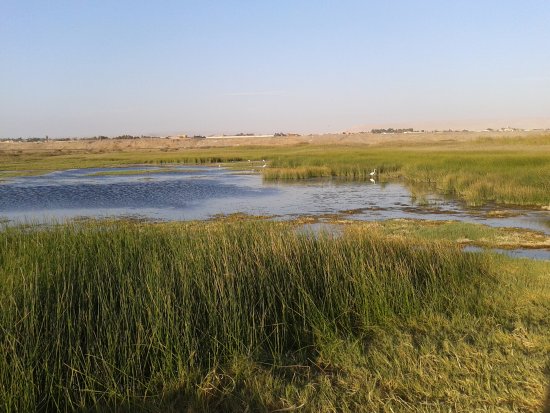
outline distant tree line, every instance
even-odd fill
[[[102,135],[97,136],[80,138],[75,137],[69,138],[50,138],[47,136],[44,138],[35,137],[23,138],[22,137],[16,138],[0,138],[0,141],[28,142],[32,142],[55,141],[61,141],[84,140],[105,140],[109,139],[118,140],[143,139],[153,139],[157,137],[153,136],[143,135],[139,136],[127,135],[122,135],[110,138],[110,137]]]
[[[278,137],[291,137],[300,136],[300,134],[296,133],[291,133],[277,132],[276,134],[275,132],[273,136]]]
[[[413,132],[413,128],[404,128],[400,129],[388,128],[386,129],[373,129],[372,128],[371,133],[375,134],[390,133],[398,133]]]
[[[133,139],[152,139],[155,137],[151,136],[141,135],[142,136],[125,135],[121,135],[113,138],[114,139],[120,140]]]
[[[25,138],[20,137],[18,138],[0,138],[0,141],[5,142],[9,141],[16,142],[39,142],[49,140],[46,138],[39,138],[35,137]]]

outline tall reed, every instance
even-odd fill
[[[112,222],[108,223],[66,224],[47,228],[6,227],[0,233],[0,410],[13,411],[88,409],[103,404],[132,403],[157,397],[175,382],[189,386],[204,372],[233,358],[243,356],[273,364],[290,352],[310,359],[330,337],[361,338],[374,326],[428,311],[446,313],[483,311],[481,291],[491,277],[482,257],[463,253],[451,245],[385,239],[365,232],[350,231],[341,236],[299,234],[286,224],[261,222],[160,225]]]

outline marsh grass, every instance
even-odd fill
[[[280,157],[273,160],[271,167],[263,172],[264,180],[285,180],[309,178],[319,176],[327,176],[353,180],[367,180],[372,170],[377,169],[376,180],[388,181],[401,180],[407,184],[413,192],[422,192],[428,187],[435,192],[463,199],[470,205],[479,205],[489,202],[504,204],[545,206],[550,204],[550,151],[547,146],[538,153],[529,148],[525,150],[516,146],[497,147],[493,153],[483,146],[477,151],[464,149],[456,150],[417,148],[401,149],[397,148],[339,149],[327,150],[325,154]]]
[[[550,134],[531,137],[486,137],[466,142],[447,142],[407,144],[402,142],[377,145],[312,144],[269,147],[254,146],[181,149],[168,152],[161,150],[116,151],[103,153],[80,153],[34,152],[22,153],[0,152],[0,170],[11,171],[3,176],[22,174],[33,174],[61,169],[95,167],[109,167],[134,164],[194,164],[198,165],[219,164],[235,168],[249,169],[248,159],[255,161],[266,159],[269,166],[261,169],[265,180],[294,180],[321,177],[336,177],[349,180],[368,180],[373,169],[377,169],[376,181],[402,180],[413,189],[430,186],[434,191],[461,199],[472,205],[479,205],[491,202],[505,204],[543,206],[550,207]]]
[[[159,174],[174,173],[190,173],[197,172],[197,169],[193,169],[173,168],[166,167],[158,169],[145,169],[125,170],[121,170],[103,171],[92,173],[85,175],[89,177],[100,176],[116,176],[139,175]]]
[[[478,224],[455,221],[434,221],[411,219],[395,219],[376,222],[359,222],[347,223],[353,231],[364,231],[382,236],[407,240],[411,242],[415,239],[421,239],[425,241],[447,241],[463,245],[474,245],[479,247],[513,249],[521,248],[528,249],[546,249],[550,247],[550,237],[543,232],[517,228],[501,228]]]
[[[44,228],[6,227],[0,232],[0,394],[4,411],[63,410],[149,406],[154,410],[176,388],[180,403],[204,406],[226,386],[232,386],[250,366],[283,366],[290,359],[310,370],[331,369],[326,359],[342,343],[367,342],[374,328],[429,314],[450,317],[454,314],[482,314],[486,309],[483,298],[495,280],[482,255],[466,254],[448,244],[384,239],[364,231],[348,232],[343,237],[301,235],[285,224],[258,221],[252,222],[160,225],[116,222],[68,224]],[[271,404],[256,400],[263,407]]]

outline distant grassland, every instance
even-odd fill
[[[77,223],[46,227],[4,227],[0,233],[0,409],[4,411],[100,410],[113,411],[274,411],[281,409],[313,412],[348,411],[535,411],[541,408],[547,381],[544,371],[550,349],[550,263],[464,253],[452,243],[390,238],[360,226],[348,226],[343,236],[299,234],[291,224],[243,220],[239,222],[143,224],[114,221]]]
[[[375,179],[380,181],[401,180],[409,185],[415,191],[427,189],[459,198],[474,206],[489,202],[542,207],[550,207],[550,135],[518,138],[481,138],[476,141],[462,142],[438,142],[407,144],[390,143],[375,145],[342,145],[337,143],[322,145],[304,142],[294,146],[260,147],[256,146],[244,147],[237,146],[193,149],[171,149],[167,152],[156,150],[96,153],[30,152],[0,152],[0,169],[8,172],[0,173],[0,178],[20,174],[30,174],[54,170],[81,167],[102,167],[136,164],[203,164],[222,163],[226,166],[245,169],[249,167],[247,160],[267,159],[268,167],[262,170],[264,178],[270,180],[291,180],[324,177],[354,180],[364,180],[370,178],[369,173],[376,168],[377,172]]]

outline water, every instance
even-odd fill
[[[402,185],[395,183],[383,185],[375,183],[342,182],[326,180],[301,181],[289,184],[263,182],[259,173],[239,173],[223,168],[181,166],[168,169],[148,166],[83,169],[60,171],[36,177],[20,177],[0,184],[0,219],[16,222],[30,221],[37,222],[58,221],[80,217],[136,217],[154,220],[205,220],[219,214],[244,213],[254,215],[272,216],[276,219],[287,219],[307,215],[323,218],[341,214],[347,219],[362,220],[382,220],[396,218],[408,218],[438,220],[454,220],[486,224],[490,226],[528,228],[550,234],[550,212],[531,210],[507,210],[515,215],[501,218],[487,217],[488,209],[467,209],[459,202],[432,196],[428,206],[415,204],[409,191]],[[158,173],[127,175],[89,176],[97,172],[132,171],[145,170]]]
[[[466,252],[477,253],[485,251],[488,251],[506,255],[513,258],[524,258],[542,260],[550,260],[550,251],[546,249],[501,249],[497,248],[485,249],[475,246],[467,246],[462,249]]]

